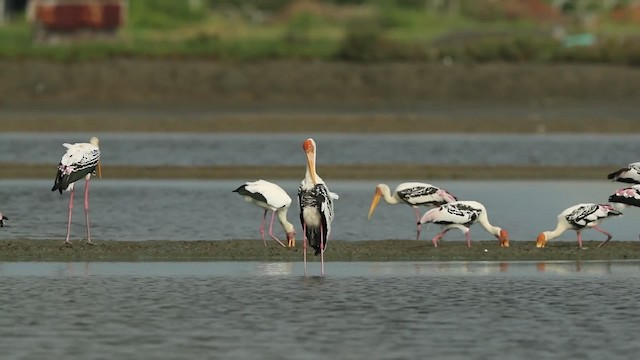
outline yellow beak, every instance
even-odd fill
[[[317,185],[316,174],[315,164],[314,162],[313,155],[311,152],[307,152],[309,153],[306,153],[307,159],[307,163],[312,180],[314,185]]]
[[[375,192],[369,211],[368,216],[368,220],[370,220],[381,198],[381,194],[380,193],[376,191],[376,194]]]

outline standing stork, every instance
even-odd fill
[[[266,246],[265,233],[264,229],[267,213],[272,210],[272,214],[269,229],[269,236],[280,244],[281,246],[286,247],[273,233],[273,226],[274,218],[276,214],[286,234],[289,247],[293,247],[295,243],[295,232],[294,227],[287,219],[287,213],[292,201],[291,197],[279,185],[261,179],[253,182],[247,182],[233,191],[243,196],[246,201],[264,209],[264,214],[260,228],[260,232],[265,248]]]
[[[303,229],[303,252],[305,273],[306,275],[306,263],[307,253],[306,249],[307,241],[311,247],[315,249],[315,255],[321,255],[321,273],[324,274],[324,259],[323,255],[326,248],[327,240],[331,232],[331,225],[334,215],[333,199],[339,197],[335,194],[331,193],[323,180],[316,172],[316,142],[311,138],[304,140],[303,147],[307,160],[307,164],[305,176],[298,190],[298,197],[300,208],[300,218]]]
[[[612,181],[635,184],[640,184],[640,162],[635,162],[627,165],[627,166],[620,169],[612,173],[608,174],[608,179]]]
[[[495,236],[499,241],[501,247],[509,247],[509,236],[507,231],[499,227],[493,226],[488,219],[487,211],[484,205],[476,201],[455,201],[430,210],[423,215],[419,221],[420,224],[429,223],[440,224],[444,229],[431,240],[436,248],[438,243],[449,230],[456,228],[462,231],[465,235],[467,242],[467,246],[471,248],[470,226],[477,222],[484,227],[486,231]]]
[[[5,216],[1,211],[0,213],[0,227],[4,227],[4,220],[9,220],[9,218]]]
[[[592,228],[606,235],[607,239],[598,245],[599,248],[611,240],[612,236],[611,234],[603,230],[598,226],[600,222],[610,217],[623,215],[610,204],[604,204],[585,203],[572,206],[566,209],[557,216],[557,225],[555,229],[551,231],[544,231],[537,236],[536,247],[541,248],[546,247],[548,241],[557,237],[567,230],[576,230],[578,243],[580,248],[582,248],[582,242],[581,231],[585,228]]]
[[[385,202],[389,204],[406,204],[414,208],[417,222],[417,230],[416,241],[420,238],[421,227],[419,206],[438,206],[452,202],[457,201],[457,198],[447,191],[430,184],[418,182],[406,182],[398,185],[392,195],[388,185],[384,184],[377,184],[368,215],[368,220],[370,220],[381,198],[384,198]]]
[[[74,185],[76,181],[85,178],[85,185],[84,204],[87,233],[87,243],[92,244],[90,231],[89,212],[89,183],[91,175],[97,173],[101,178],[100,156],[99,141],[97,137],[92,137],[89,143],[76,143],[72,144],[64,143],[63,145],[67,150],[65,154],[61,158],[52,191],[58,190],[61,195],[64,190],[69,190],[70,192],[67,232],[65,243],[67,245],[71,245],[70,238],[70,232],[74,194]]]

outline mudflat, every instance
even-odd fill
[[[273,241],[268,241],[266,246],[259,240],[163,241],[106,241],[94,240],[97,245],[89,245],[82,241],[74,241],[72,247],[65,246],[62,240],[38,240],[17,239],[0,241],[0,261],[285,261],[302,261],[302,241],[298,239],[296,248],[284,248]],[[470,247],[463,241],[442,241],[437,249],[430,241],[418,240],[374,240],[346,241],[334,240],[329,242],[325,255],[325,261],[529,261],[578,260],[621,260],[640,259],[640,241],[613,241],[600,248],[596,246],[600,243],[588,240],[580,250],[575,242],[550,242],[546,248],[536,248],[535,241],[512,241],[509,248],[501,248],[496,241],[474,241]],[[313,256],[313,250],[309,249],[308,261],[320,261],[319,256]]]

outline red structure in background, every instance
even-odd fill
[[[106,32],[111,33],[115,31],[124,24],[126,13],[126,0],[32,0],[29,5],[29,18],[34,23],[42,30],[49,32],[73,32],[83,30],[89,30],[97,32]]]

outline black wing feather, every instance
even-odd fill
[[[246,189],[246,185],[243,185],[232,191],[244,196],[248,196],[254,199],[255,200],[262,202],[267,203],[267,201],[263,194],[258,192],[251,192]]]

